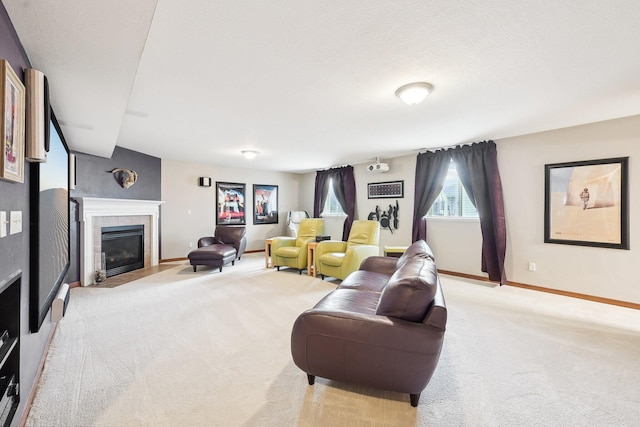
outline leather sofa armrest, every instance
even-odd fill
[[[390,276],[395,272],[397,263],[397,258],[388,257],[380,256],[370,256],[363,261],[360,266],[360,270],[369,271],[384,274]]]
[[[447,315],[447,311],[441,284],[439,277],[437,278],[437,287],[431,307],[428,310],[423,323],[437,329],[444,331],[446,330]]]

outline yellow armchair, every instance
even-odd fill
[[[307,266],[307,244],[311,241],[315,241],[315,236],[324,234],[324,220],[320,218],[307,218],[300,221],[297,237],[278,237],[273,239],[271,246],[272,255],[274,264],[279,272],[281,266],[284,266],[298,269],[300,274]]]
[[[328,276],[334,277],[342,280],[352,272],[358,270],[363,260],[370,256],[375,256],[379,255],[379,247],[380,225],[378,221],[366,220],[357,220],[353,222],[347,242],[337,241],[325,241],[319,242],[315,252],[317,269],[321,277]]]

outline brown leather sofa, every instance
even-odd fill
[[[395,258],[374,256],[366,259],[358,271],[352,273],[343,280],[339,287],[297,318],[292,331],[291,347],[294,363],[307,374],[310,385],[314,384],[316,376],[338,381],[410,394],[411,406],[417,406],[420,394],[430,380],[438,362],[444,338],[447,315],[444,297],[431,250],[424,241],[418,241],[408,248],[403,257]]]
[[[214,236],[200,238],[197,243],[198,247],[187,255],[195,273],[197,265],[208,265],[219,268],[222,272],[222,267],[230,263],[234,265],[236,259],[240,259],[246,248],[246,230],[245,226],[231,226],[219,225],[215,228]]]

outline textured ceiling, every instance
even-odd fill
[[[309,1],[123,0],[102,1],[58,0],[54,2],[3,0],[33,66],[47,74],[51,85],[53,107],[72,150],[108,157],[116,145],[163,158],[262,169],[302,172],[348,163],[355,164],[411,153],[427,148],[512,136],[626,116],[640,114],[640,2],[620,0],[542,0],[527,2],[505,0]],[[436,88],[421,105],[407,106],[393,95],[397,87],[413,81],[429,81]],[[261,154],[251,162],[240,155],[241,149],[257,149]]]

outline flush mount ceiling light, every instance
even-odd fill
[[[402,86],[396,90],[395,95],[399,98],[404,102],[410,105],[415,105],[423,101],[427,96],[433,89],[433,85],[425,82],[416,82],[408,84]]]
[[[245,158],[250,159],[254,159],[259,153],[258,151],[252,150],[242,150],[241,152],[244,156]]]

